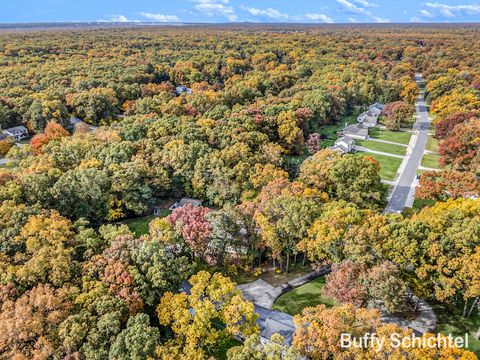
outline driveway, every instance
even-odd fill
[[[416,104],[417,121],[416,122],[413,129],[418,132],[415,144],[406,164],[393,191],[392,195],[385,211],[391,213],[402,211],[406,205],[408,200],[409,205],[412,201],[408,198],[414,196],[414,181],[424,153],[428,138],[430,123],[428,116],[428,112],[422,97],[419,93]],[[416,74],[416,81],[418,85],[423,82],[422,74]]]

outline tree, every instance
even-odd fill
[[[40,154],[42,151],[42,147],[46,145],[51,141],[58,140],[69,135],[68,131],[67,131],[59,124],[53,121],[49,121],[46,125],[44,133],[35,135],[31,140],[30,143],[35,154]]]
[[[403,101],[395,101],[397,102],[387,103],[382,111],[382,113],[385,119],[385,124],[388,129],[393,130],[398,130],[402,127],[408,124],[412,118],[414,110],[413,106]]]
[[[344,250],[345,238],[351,227],[361,221],[363,213],[358,207],[353,204],[349,204],[343,201],[326,203],[322,208],[320,215],[314,222],[308,231],[307,235],[298,245],[298,249],[305,252],[310,260],[318,264],[322,264],[326,261],[331,262],[339,262],[345,259]]]
[[[302,355],[312,359],[321,359],[342,358],[341,338],[341,334],[348,333],[354,336],[360,336],[365,333],[374,333],[380,322],[378,310],[374,309],[369,310],[355,308],[351,305],[345,305],[340,307],[326,308],[324,304],[316,307],[308,307],[303,310],[301,314],[295,316],[294,321],[296,328],[293,340],[293,345],[299,350]]]
[[[38,358],[51,358],[57,351],[61,344],[58,337],[59,326],[68,315],[73,305],[70,299],[69,288],[54,289],[51,285],[39,285],[26,292],[15,301],[9,300],[4,302],[1,308],[0,319],[0,351],[4,357],[17,359]]]
[[[480,192],[480,183],[475,174],[466,172],[443,170],[439,172],[435,171],[427,171],[421,175],[419,185],[416,189],[416,197],[423,199],[430,199],[444,201],[450,198],[455,199],[461,197],[466,198],[479,196]]]
[[[49,214],[47,213],[30,217],[15,240],[26,251],[22,254],[17,254],[17,263],[14,267],[16,277],[21,284],[27,287],[32,287],[39,283],[49,283],[60,287],[70,280],[73,269],[73,258],[72,260],[74,240],[70,221],[69,221],[54,211]]]
[[[189,246],[193,257],[197,256],[203,259],[206,253],[212,229],[210,224],[205,217],[211,210],[203,206],[195,207],[191,204],[187,204],[174,210],[167,218],[167,220],[178,228],[186,242]]]
[[[340,263],[332,265],[332,271],[326,278],[326,284],[323,289],[324,294],[343,304],[348,303],[358,307],[360,307],[366,303],[368,296],[369,289],[362,283],[360,279],[363,273],[367,271],[366,267],[360,264],[356,264],[350,261],[344,261]]]
[[[325,149],[317,152],[312,157],[305,160],[300,167],[300,171],[299,180],[309,186],[325,192],[333,193],[334,185],[329,176],[330,171],[334,163],[340,158],[339,154],[329,149]]]
[[[367,290],[369,300],[373,306],[379,307],[385,309],[388,313],[392,313],[401,309],[405,302],[406,290],[406,286],[400,277],[400,269],[394,264],[392,262],[386,261],[368,270],[367,274],[362,274],[361,278],[363,285]]]
[[[313,133],[308,136],[306,143],[307,148],[310,154],[312,154],[312,155],[318,152],[321,148],[321,139],[320,134],[316,133]]]
[[[192,286],[190,294],[180,293],[175,294],[168,292],[164,294],[157,308],[158,317],[161,325],[170,327],[174,335],[174,339],[167,342],[157,348],[157,354],[162,359],[168,359],[174,356],[178,358],[183,357],[204,358],[220,336],[225,335],[232,336],[236,335],[249,336],[258,332],[258,328],[255,322],[256,316],[253,304],[243,299],[241,293],[229,279],[218,273],[212,275],[205,271],[201,271],[190,278],[189,282]],[[218,319],[219,324],[215,324],[214,319]]]
[[[55,203],[55,207],[61,213],[74,219],[85,218],[95,223],[107,218],[108,210],[108,193],[110,185],[106,172],[93,168],[86,169],[76,169],[68,171],[62,175],[51,189],[52,196]]]
[[[158,328],[150,326],[149,316],[142,313],[128,319],[127,326],[116,338],[110,349],[109,355],[109,359],[116,360],[141,360],[155,357],[155,351],[160,342],[160,333]]]
[[[480,116],[480,111],[468,111],[466,112],[460,112],[452,114],[443,118],[435,124],[435,137],[438,139],[444,139],[450,136],[456,126],[465,122],[473,118]]]
[[[289,347],[284,344],[284,338],[278,334],[273,334],[267,343],[263,344],[258,335],[252,335],[245,340],[242,345],[230,348],[227,353],[227,360],[248,360],[252,359],[265,360],[299,360],[301,357],[299,352],[293,347]]]
[[[335,185],[335,197],[355,204],[363,208],[377,208],[383,204],[386,192],[385,187],[381,182],[381,179],[376,165],[367,159],[353,156],[344,156],[335,162],[329,172],[329,178]]]
[[[480,143],[479,145],[478,138],[480,135],[480,119],[474,118],[469,121],[456,126],[450,136],[440,143],[439,147],[440,163],[442,167],[449,165],[451,165],[454,170],[467,171],[475,173],[479,171]]]

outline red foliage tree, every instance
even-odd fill
[[[480,143],[480,119],[474,118],[469,121],[458,125],[452,131],[450,136],[445,139],[439,146],[440,163],[442,167],[447,165],[451,165],[453,169],[458,170],[474,172],[479,171]]]
[[[452,198],[478,196],[480,193],[480,183],[475,174],[467,172],[451,171],[444,170],[440,172],[433,171],[426,172],[421,176],[419,185],[416,190],[416,197],[423,199],[445,200],[448,198]]]
[[[180,229],[184,239],[190,248],[193,255],[197,255],[203,257],[206,252],[212,229],[210,223],[205,219],[205,215],[212,210],[202,206],[196,207],[190,204],[186,204],[180,208],[175,209],[167,218],[168,221]]]
[[[53,121],[48,122],[46,127],[44,133],[35,135],[31,140],[30,143],[34,152],[34,153],[38,154],[42,152],[42,148],[52,140],[57,140],[63,137],[69,136],[68,131],[64,129],[61,125]]]
[[[368,293],[366,288],[361,284],[360,279],[362,273],[366,272],[365,266],[348,261],[344,261],[340,263],[332,265],[332,272],[326,278],[326,284],[323,289],[325,295],[330,297],[342,303],[349,303],[359,307],[363,305],[367,299]]]
[[[449,136],[456,126],[460,124],[465,122],[470,119],[479,116],[480,112],[476,111],[468,111],[464,112],[459,112],[445,117],[438,122],[435,127],[435,137],[439,139],[443,139]]]

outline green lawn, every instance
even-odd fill
[[[422,157],[421,165],[424,167],[438,169],[440,168],[439,163],[439,156],[435,154],[424,154],[423,159]]]
[[[149,230],[149,223],[156,217],[152,215],[148,216],[146,216],[122,221],[119,223],[126,224],[129,228],[137,237],[140,236],[147,234]],[[164,210],[160,216],[161,217],[165,217],[167,216],[172,212],[168,210]]]
[[[427,142],[426,149],[430,151],[437,152],[438,150],[438,140],[436,139],[431,135],[429,135],[428,138]]]
[[[356,145],[362,146],[372,150],[388,153],[398,155],[404,156],[406,152],[406,147],[402,146],[379,142],[368,140],[355,140]]]
[[[363,152],[359,152],[355,155],[360,156],[369,156],[376,159],[380,164],[381,168],[380,173],[380,177],[385,180],[395,180],[398,169],[403,159],[377,154],[367,153]]]
[[[336,302],[332,299],[322,295],[322,289],[325,284],[325,277],[321,277],[295,289],[279,297],[274,303],[272,309],[287,313],[293,316],[300,313],[304,308],[314,306],[321,304],[325,304],[328,308],[336,305]]]
[[[410,140],[412,134],[411,132],[399,131],[384,130],[377,128],[371,128],[369,132],[369,136],[372,138],[381,140],[390,141],[403,144],[408,144]]]
[[[432,306],[439,319],[439,326],[436,331],[445,335],[452,334],[452,336],[464,336],[467,332],[469,335],[469,345],[468,350],[475,352],[478,355],[480,355],[480,341],[475,339],[475,334],[480,326],[480,317],[477,308],[468,320],[462,317],[463,308],[462,310],[463,304],[460,302],[457,307],[450,308],[443,304],[436,304]]]
[[[322,141],[322,147],[327,148],[333,146],[338,137],[337,132],[341,130],[345,127],[345,124],[349,124],[348,125],[357,123],[357,119],[359,112],[357,111],[353,114],[345,117],[339,121],[335,124],[322,126],[317,132],[325,138]]]

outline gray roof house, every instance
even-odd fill
[[[359,123],[357,124],[353,124],[345,127],[341,132],[343,136],[347,136],[352,139],[360,139],[364,140],[368,138],[368,128],[363,125],[363,124]]]
[[[13,138],[15,141],[19,141],[24,138],[28,137],[28,129],[24,126],[17,126],[15,127],[14,127],[3,130],[3,134]]]
[[[385,106],[381,103],[375,102],[377,103],[372,104],[369,108],[370,110],[374,110],[375,109],[380,110],[380,114],[383,109],[384,107]],[[377,112],[376,110],[375,114]]]
[[[351,138],[348,136],[343,136],[335,141],[335,143],[332,149],[338,151],[343,154],[351,152],[355,149],[355,141]]]
[[[184,93],[189,94],[193,93],[192,92],[192,89],[188,88],[187,86],[181,85],[176,87],[175,92],[178,95],[180,95]]]
[[[365,126],[369,128],[371,127],[375,127],[377,125],[378,115],[376,115],[372,112],[370,110],[361,114],[357,117],[357,121]]]
[[[178,208],[180,208],[187,204],[191,204],[192,206],[197,207],[202,206],[203,202],[204,201],[196,199],[188,198],[182,198],[170,207],[170,208],[168,209],[172,211]]]

